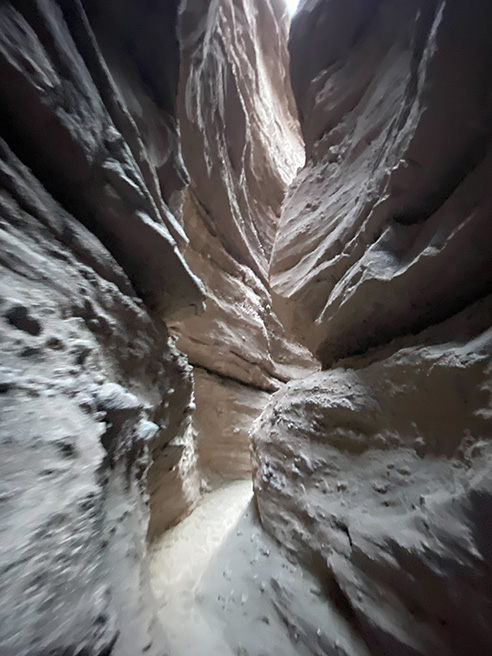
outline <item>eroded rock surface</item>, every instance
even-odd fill
[[[262,524],[321,583],[329,615],[334,612],[351,630],[339,639],[336,653],[359,654],[358,639],[370,654],[466,656],[492,651],[491,553],[487,526],[492,507],[491,467],[492,319],[490,239],[490,95],[492,91],[489,62],[492,9],[489,2],[351,2],[304,0],[292,25],[290,40],[293,85],[307,147],[307,162],[289,193],[272,253],[271,278],[276,310],[321,359],[325,371],[287,385],[274,396],[254,428],[255,487]],[[299,644],[308,653],[325,653],[311,631],[316,619],[308,604],[301,614]]]
[[[164,653],[166,643],[155,620],[147,579],[146,545],[191,510],[201,493],[202,476],[248,477],[250,470],[248,430],[274,391],[292,377],[317,368],[308,351],[291,340],[272,311],[266,272],[284,192],[304,156],[287,72],[286,15],[282,2],[202,3],[192,0],[181,6],[181,48],[178,42],[178,2],[10,1],[0,7],[0,70],[3,82],[0,107],[1,294],[2,521],[0,651],[19,655]],[[195,377],[186,357],[178,352],[164,322],[173,322],[180,344],[195,366]],[[177,119],[183,122],[184,160]],[[195,320],[207,297],[207,310],[200,321]]]
[[[179,105],[183,154],[192,181],[182,206],[182,216],[190,241],[185,253],[187,263],[206,285],[207,297],[205,313],[171,326],[178,337],[177,346],[187,354],[192,364],[212,373],[207,386],[203,374],[199,374],[195,402],[200,411],[198,432],[206,469],[214,459],[214,469],[229,477],[236,453],[238,460],[235,470],[247,474],[245,455],[248,450],[248,426],[261,410],[259,400],[268,398],[261,392],[273,392],[291,378],[316,370],[317,366],[309,352],[289,337],[272,309],[267,275],[271,250],[285,192],[304,156],[288,74],[287,36],[288,16],[283,0],[204,3],[188,0],[181,5],[180,20],[182,59]],[[238,419],[235,440],[229,439],[234,426],[228,427],[226,420]],[[209,426],[210,452],[207,456],[208,442],[204,426]],[[215,460],[218,443],[224,454]],[[218,407],[227,414],[217,418]],[[221,377],[220,385],[214,382],[216,373]],[[227,379],[232,379],[227,393]]]
[[[264,654],[473,656],[492,653],[492,553],[490,548],[492,399],[491,196],[491,6],[488,0],[466,3],[456,0],[302,0],[290,37],[292,88],[287,77],[286,10],[281,0],[189,0],[177,1],[12,0],[0,6],[0,324],[0,652],[12,656],[116,656],[161,655]],[[204,557],[190,590],[180,587],[180,605],[166,619],[172,646],[158,622],[148,580],[147,540],[154,540],[197,505],[205,478],[249,476],[249,431],[253,421],[255,499],[232,532],[230,487],[219,491],[220,503],[189,517],[193,537],[201,533],[197,517],[207,518],[211,539],[193,545]],[[297,112],[308,155],[282,209],[285,191],[304,161]]]
[[[185,358],[174,347],[162,318],[194,312],[202,303],[203,289],[177,249],[187,243],[183,230],[166,205],[185,183],[174,114],[179,54],[176,32],[177,3],[162,3],[160,11],[141,4],[60,2],[5,2],[0,9],[0,68],[2,76],[0,147],[1,357],[0,652],[12,656],[164,653],[165,641],[155,620],[147,578],[146,539],[149,520],[147,473],[153,457],[148,486],[153,493],[162,481],[167,488],[166,504],[154,494],[151,532],[161,531],[188,508],[199,486],[189,426],[193,376]],[[176,451],[187,456],[176,471]]]
[[[213,479],[214,475],[229,479],[251,478],[251,461],[249,432],[253,423],[268,403],[270,395],[266,392],[208,372],[195,366],[194,371],[194,392],[197,403],[193,421],[197,451],[201,471],[209,478]]]
[[[285,391],[279,392],[261,418],[254,435],[257,463],[255,484],[262,523],[282,544],[287,545],[324,584],[328,604],[337,606],[339,614],[351,624],[354,635],[363,638],[372,653],[467,655],[489,652],[492,644],[491,554],[486,518],[491,514],[492,490],[490,482],[492,421],[490,408],[492,339],[491,323],[492,301],[491,297],[455,318],[424,333],[330,370],[288,385]]]
[[[475,2],[472,7],[458,1],[422,3],[388,2],[318,2],[311,0],[303,3],[293,22],[290,40],[293,84],[307,147],[307,164],[293,186],[278,231],[272,257],[271,279],[281,315],[328,367],[339,358],[361,352],[407,332],[417,332],[448,317],[486,293],[492,282],[490,259],[490,132],[491,44],[488,34],[492,19],[492,7],[487,1]]]

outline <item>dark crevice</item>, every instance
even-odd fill
[[[30,136],[28,130],[22,128],[22,115],[17,112],[18,107],[8,108],[3,102],[3,97],[0,97],[0,115],[1,135],[10,149],[23,164],[28,167],[47,192],[63,209],[76,218],[111,250],[108,237],[97,223],[92,212],[87,208],[81,198],[81,184],[75,184],[76,195],[74,191],[74,187],[59,174],[56,158],[48,158],[42,155],[43,148],[37,148],[37,143]],[[34,97],[34,90],[19,90],[19,95],[23,95],[30,106],[30,112],[35,112],[39,116],[40,130],[42,121],[54,132],[53,137],[59,148],[64,148],[74,156],[73,164],[79,175],[87,175],[88,164],[79,145],[72,141],[67,134],[63,135],[65,143],[62,143],[59,124],[54,128],[55,118],[50,116],[48,108],[44,107],[38,96]],[[7,65],[0,59],[0,71],[3,75],[4,79],[8,79],[11,87],[23,85],[12,70],[7,73]]]
[[[189,363],[196,369],[201,370],[225,382],[229,382],[234,383],[253,390],[264,392],[271,394],[273,393],[272,389],[263,386],[251,384],[239,379],[232,376],[229,376],[210,369],[200,364],[196,364],[190,358]]]
[[[0,98],[0,112],[1,134],[13,152],[33,173],[44,188],[58,204],[79,221],[102,242],[127,274],[136,290],[153,312],[168,316],[187,308],[198,307],[203,297],[201,286],[196,278],[186,275],[179,280],[180,289],[170,289],[169,281],[172,276],[178,277],[180,270],[189,273],[171,238],[164,233],[161,219],[155,213],[148,198],[127,191],[133,181],[127,182],[124,177],[106,171],[105,160],[114,158],[121,167],[133,166],[134,160],[130,161],[122,138],[115,134],[110,117],[99,109],[103,108],[98,95],[95,100],[90,98],[91,82],[86,78],[87,88],[81,89],[68,73],[52,90],[39,90],[29,77],[3,53],[0,57],[0,75],[9,92]],[[40,31],[41,47],[53,48],[53,37]],[[71,120],[80,115],[80,127],[76,129]],[[85,126],[89,131],[84,140],[79,136]],[[75,100],[80,105],[75,112]]]
[[[80,0],[90,22],[98,37],[110,40],[114,39],[123,44],[129,58],[135,65],[139,77],[147,88],[156,104],[170,114],[175,115],[180,61],[178,41],[176,37],[177,29],[179,0],[158,1],[154,0],[141,0],[137,3],[120,0]],[[66,13],[71,11],[72,0],[63,0],[62,5]],[[108,25],[112,26],[111,30],[106,29]]]
[[[461,303],[456,303],[449,311],[439,315],[437,313],[434,319],[423,317],[413,322],[403,330],[391,335],[388,339],[379,341],[381,334],[368,337],[366,341],[358,347],[348,350],[345,354],[337,356],[327,365],[323,366],[323,370],[339,367],[344,367],[357,368],[357,358],[364,356],[370,357],[372,362],[381,359],[387,359],[388,355],[386,348],[393,347],[395,352],[404,347],[402,340],[414,337],[418,338],[421,333],[452,319],[481,301],[485,300],[492,292],[492,270],[491,279],[485,282],[480,289],[476,290],[476,294]],[[420,340],[412,340],[411,345],[416,347],[433,344],[434,340],[426,336]],[[442,343],[442,337],[437,337],[434,343]],[[356,358],[356,360],[348,362],[351,358]]]
[[[75,254],[81,263],[91,268],[103,278],[115,284],[124,295],[134,297],[135,293],[129,281],[120,270],[111,264],[109,252],[102,254],[102,258],[106,253],[109,261],[107,264],[97,258],[97,246],[93,243],[87,244],[88,232],[84,236],[85,228],[69,215],[61,208],[53,210],[51,206],[46,206],[46,212],[54,215],[55,225],[44,215],[44,211],[33,202],[22,192],[22,188],[18,187],[16,183],[16,176],[9,173],[0,165],[0,183],[18,205],[21,210],[34,218],[47,229],[58,242],[66,248],[70,248]],[[0,155],[9,167],[11,164],[10,157],[15,157],[4,140],[0,138]],[[52,253],[56,257],[63,258],[61,251]],[[30,182],[26,175],[25,181],[26,185]],[[60,229],[55,228],[56,223],[59,223]],[[105,248],[100,244],[101,251]],[[18,162],[19,166],[23,166],[21,162]],[[54,199],[49,199],[55,203]]]
[[[419,199],[404,210],[398,213],[393,217],[394,221],[403,225],[410,225],[423,223],[438,211],[448,201],[468,175],[474,171],[485,158],[489,149],[490,141],[490,132],[484,127],[484,134],[477,135],[469,144],[465,153],[449,169],[445,170],[445,177],[436,184],[436,190],[425,198]]]

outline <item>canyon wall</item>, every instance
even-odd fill
[[[202,491],[203,478],[251,476],[248,430],[275,391],[291,378],[317,370],[315,358],[288,337],[272,309],[268,283],[268,264],[284,193],[304,156],[286,64],[287,16],[282,0],[230,2],[107,0],[11,0],[0,7],[0,69],[3,85],[0,101],[0,260],[2,465],[1,510],[0,652],[17,656],[163,653],[166,647],[148,587],[147,544],[192,509]]]
[[[252,627],[229,622],[227,640],[246,655],[244,633],[260,655],[280,634],[283,653],[470,656],[492,652],[492,554],[490,545],[492,401],[491,192],[492,7],[489,1],[433,0],[302,0],[290,34],[291,81],[286,70],[288,20],[283,0],[9,0],[0,5],[0,325],[0,539],[0,653],[17,656],[135,656],[168,651],[148,583],[147,544],[194,507],[206,483],[251,475],[249,432],[253,423],[254,488],[264,535],[252,510],[229,541],[234,573],[216,561],[208,591],[223,612],[224,591],[245,574],[254,593],[230,605],[240,617],[256,618],[267,598],[269,612]]]
[[[2,75],[0,146],[1,358],[0,637],[0,653],[15,656],[162,653],[165,644],[148,603],[146,548],[148,486],[152,494],[154,530],[166,525],[188,506],[187,497],[198,494],[199,478],[191,466],[175,472],[180,454],[194,449],[189,426],[192,395],[192,371],[174,346],[163,321],[199,311],[204,297],[203,289],[178,250],[188,239],[167,205],[188,181],[180,152],[176,116],[179,51],[177,39],[177,3],[46,1],[6,1],[0,8],[0,70]]]
[[[196,371],[195,403],[198,408],[194,428],[203,471],[229,478],[250,475],[248,429],[268,401],[269,395],[289,379],[317,370],[317,363],[308,351],[289,338],[272,308],[268,282],[268,266],[282,203],[287,187],[304,160],[304,153],[287,69],[287,40],[288,16],[284,1],[223,0],[210,3],[185,0],[180,11],[181,70],[179,108],[183,155],[191,180],[182,204],[182,219],[190,239],[184,255],[188,264],[204,283],[207,295],[205,313],[170,325],[180,349],[187,354]]]
[[[326,601],[326,618],[335,618],[341,630],[325,635],[309,605],[297,610],[298,649],[311,653],[471,656],[492,651],[492,553],[490,548],[492,400],[491,119],[492,6],[486,0],[470,3],[448,0],[428,2],[342,0],[304,0],[292,22],[290,43],[292,81],[307,149],[307,161],[288,194],[273,248],[270,275],[275,308],[284,321],[321,360],[324,371],[288,385],[273,397],[254,429],[255,489],[262,523],[318,580]]]

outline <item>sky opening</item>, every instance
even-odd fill
[[[299,0],[285,0],[290,13],[293,14],[294,14],[299,3]]]

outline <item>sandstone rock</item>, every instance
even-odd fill
[[[180,8],[180,25],[182,56],[179,117],[181,124],[183,153],[192,181],[192,188],[205,213],[208,229],[217,235],[225,250],[238,261],[246,265],[263,281],[267,280],[268,262],[280,208],[286,187],[303,161],[303,150],[295,115],[294,104],[286,70],[288,59],[286,45],[287,13],[283,1],[260,2],[223,0],[211,6],[207,3],[186,0]]]
[[[320,358],[325,371],[289,384],[274,395],[253,430],[256,498],[263,526],[319,581],[330,617],[335,612],[369,653],[458,656],[492,651],[491,557],[485,519],[491,512],[490,478],[492,317],[490,239],[490,69],[484,64],[490,57],[491,3],[464,4],[456,1],[424,3],[304,0],[293,22],[290,39],[292,80],[307,148],[307,162],[289,192],[273,248],[271,274],[274,305],[279,315]],[[305,632],[299,637],[305,653],[321,653],[313,635]],[[307,604],[298,621],[301,626],[313,625],[313,609]],[[353,653],[353,642],[340,641],[341,653]]]
[[[227,376],[270,390],[278,389],[279,383],[316,366],[308,353],[290,340],[272,310],[267,283],[268,262],[285,189],[304,158],[290,86],[287,80],[286,9],[280,0],[271,3],[224,0],[211,6],[190,1],[183,3],[180,14],[182,54],[181,85],[179,108],[184,158],[191,177],[191,190],[182,212],[190,239],[186,260],[207,287],[207,309],[198,321],[192,318],[177,326],[178,344],[189,356],[193,363]]]
[[[490,479],[492,426],[490,408],[492,339],[491,334],[492,300],[491,296],[454,318],[413,338],[406,338],[368,356],[346,361],[343,366],[288,384],[285,390],[276,394],[255,428],[255,486],[262,524],[297,556],[325,587],[329,605],[335,604],[341,617],[349,621],[354,635],[363,638],[371,653],[464,655],[490,652],[492,645],[491,553],[487,535],[487,520],[492,502]]]
[[[165,440],[156,422],[177,423],[173,408],[163,409],[163,398],[172,378],[186,380],[183,364],[168,345],[164,327],[153,322],[133,294],[127,278],[98,240],[51,198],[2,141],[0,158],[2,219],[1,332],[1,439],[2,449],[1,554],[0,652],[7,654],[106,653],[137,654],[157,636],[146,601],[145,538],[149,513],[144,503],[145,474],[149,464],[149,449],[156,433]]]
[[[2,94],[1,107],[4,131],[10,145],[55,199],[98,235],[126,271],[139,291],[156,310],[166,315],[194,311],[201,306],[202,292],[200,283],[190,272],[178,250],[176,241],[186,243],[185,235],[167,207],[157,183],[160,168],[151,166],[152,157],[146,151],[142,137],[100,52],[81,3],[51,1],[40,6],[16,2],[4,3],[1,9],[0,69],[6,92]],[[128,23],[137,33],[123,34],[114,29],[108,47],[112,57],[125,60],[140,34],[141,23]],[[152,82],[150,78],[144,92],[142,83],[130,96],[131,108],[139,101],[152,104]],[[88,2],[91,17],[97,26],[113,5],[102,7]],[[156,100],[152,106],[169,133],[174,129]],[[137,14],[151,26],[153,16],[136,11],[137,3],[129,2]],[[131,69],[123,93],[133,80]],[[159,47],[160,39],[153,47]]]
[[[272,256],[271,279],[278,312],[312,350],[318,353],[326,367],[345,356],[363,351],[407,332],[415,333],[452,315],[487,292],[492,282],[488,220],[490,209],[490,103],[491,73],[486,63],[492,54],[488,34],[492,19],[491,3],[483,1],[469,6],[457,1],[425,3],[385,2],[322,2],[304,1],[294,19],[290,41],[293,83],[309,160],[294,185],[281,220]]]
[[[218,376],[196,367],[194,371],[196,409],[193,420],[193,424],[196,437],[196,445],[201,471],[209,476],[217,475],[228,479],[251,478],[251,464],[249,431],[253,422],[260,414],[271,396],[262,390],[240,384],[233,380]]]
[[[148,29],[144,45],[139,36],[157,19],[136,2],[126,2],[124,21],[115,21],[121,4],[50,1],[45,3],[7,2],[0,7],[0,68],[2,75],[0,150],[0,281],[1,365],[0,378],[1,446],[0,653],[14,656],[57,654],[161,654],[166,642],[155,619],[148,580],[146,541],[149,522],[147,474],[151,493],[159,474],[176,452],[172,442],[187,434],[193,381],[185,358],[177,352],[160,317],[192,312],[201,304],[202,288],[177,249],[186,243],[184,232],[165,204],[186,182],[173,111],[179,58],[175,20],[165,23],[172,39],[162,39],[162,31]],[[154,495],[150,535],[160,531],[192,505],[199,493],[193,441],[189,441],[184,465],[178,458],[181,477],[163,480],[175,507],[158,507],[163,496]],[[163,14],[176,12],[176,4],[167,2]],[[134,285],[147,302],[147,308],[134,291]],[[139,111],[145,107],[148,126]],[[176,393],[168,403],[171,387]]]
[[[207,296],[205,313],[169,326],[178,339],[177,344],[195,366],[253,387],[232,385],[230,394],[210,380],[210,403],[201,406],[203,395],[197,398],[200,416],[196,430],[205,445],[214,444],[214,470],[224,463],[224,474],[229,478],[236,453],[246,454],[247,423],[256,415],[259,399],[266,399],[261,390],[272,392],[293,377],[315,371],[318,365],[307,350],[291,339],[273,311],[267,278],[268,264],[282,202],[287,186],[303,161],[303,149],[287,72],[288,59],[286,45],[287,17],[284,3],[280,0],[265,2],[223,0],[214,4],[186,0],[181,6],[180,21],[182,59],[179,107],[183,154],[191,179],[190,188],[184,199],[181,216],[190,240],[184,255],[190,268],[205,284]],[[216,402],[227,417],[236,421],[240,430],[237,442],[231,440],[231,429],[217,416]],[[219,443],[224,452],[220,458],[217,449]],[[210,456],[203,465],[210,470]],[[199,374],[200,388],[203,389],[203,376]],[[245,459],[238,469],[244,472]],[[232,406],[225,408],[226,397]],[[210,437],[203,434],[206,425]]]
[[[271,307],[271,298],[267,288],[252,272],[250,268],[236,261],[203,224],[203,213],[189,195],[184,202],[184,215],[190,238],[190,248],[185,252],[188,263],[206,284],[207,296],[205,312],[178,324],[171,322],[169,327],[178,337],[177,346],[187,354],[192,364],[267,391],[274,391],[291,378],[316,370],[317,366],[307,350],[289,339]]]
[[[287,74],[287,15],[282,0],[190,0],[162,2],[128,0],[11,0],[0,5],[0,328],[0,652],[10,656],[124,656],[182,654],[163,635],[148,583],[147,545],[194,508],[202,491],[219,478],[248,477],[250,428],[253,423],[255,501],[222,545],[199,587],[188,590],[177,617],[189,614],[190,642],[201,656],[216,643],[221,654],[302,654],[475,656],[492,652],[492,553],[489,545],[492,336],[490,189],[492,8],[488,0],[466,3],[455,0],[303,0],[292,26],[290,42],[292,89]],[[200,598],[212,615],[193,624]],[[230,502],[228,489],[220,491],[223,505]],[[298,173],[283,207],[285,191]],[[298,115],[307,152],[304,158]]]
[[[145,545],[190,510],[201,492],[194,438],[199,435],[204,470],[229,476],[244,475],[249,467],[247,431],[271,392],[297,373],[315,368],[308,352],[290,340],[272,311],[266,273],[271,246],[284,192],[303,154],[286,69],[286,21],[281,3],[224,3],[209,8],[190,1],[183,9],[182,32],[185,63],[181,70],[177,37],[178,3],[109,2],[52,0],[42,3],[10,1],[0,7],[1,137],[0,147],[2,364],[2,539],[1,567],[0,650],[17,654],[120,654],[159,653],[166,647],[149,605]],[[187,349],[196,363],[228,377],[198,373],[196,400],[202,407],[193,426],[193,379],[186,358],[178,353],[161,319],[177,321],[200,310],[205,291],[179,251],[186,248],[189,263],[205,276],[210,308],[202,324],[179,330],[183,343],[205,341],[205,348]],[[177,115],[184,122],[186,159],[193,177],[184,212],[179,211],[190,179],[181,154]],[[222,110],[217,115],[206,100],[216,99]],[[184,91],[176,109],[178,76]],[[205,101],[196,106],[193,94]]]

